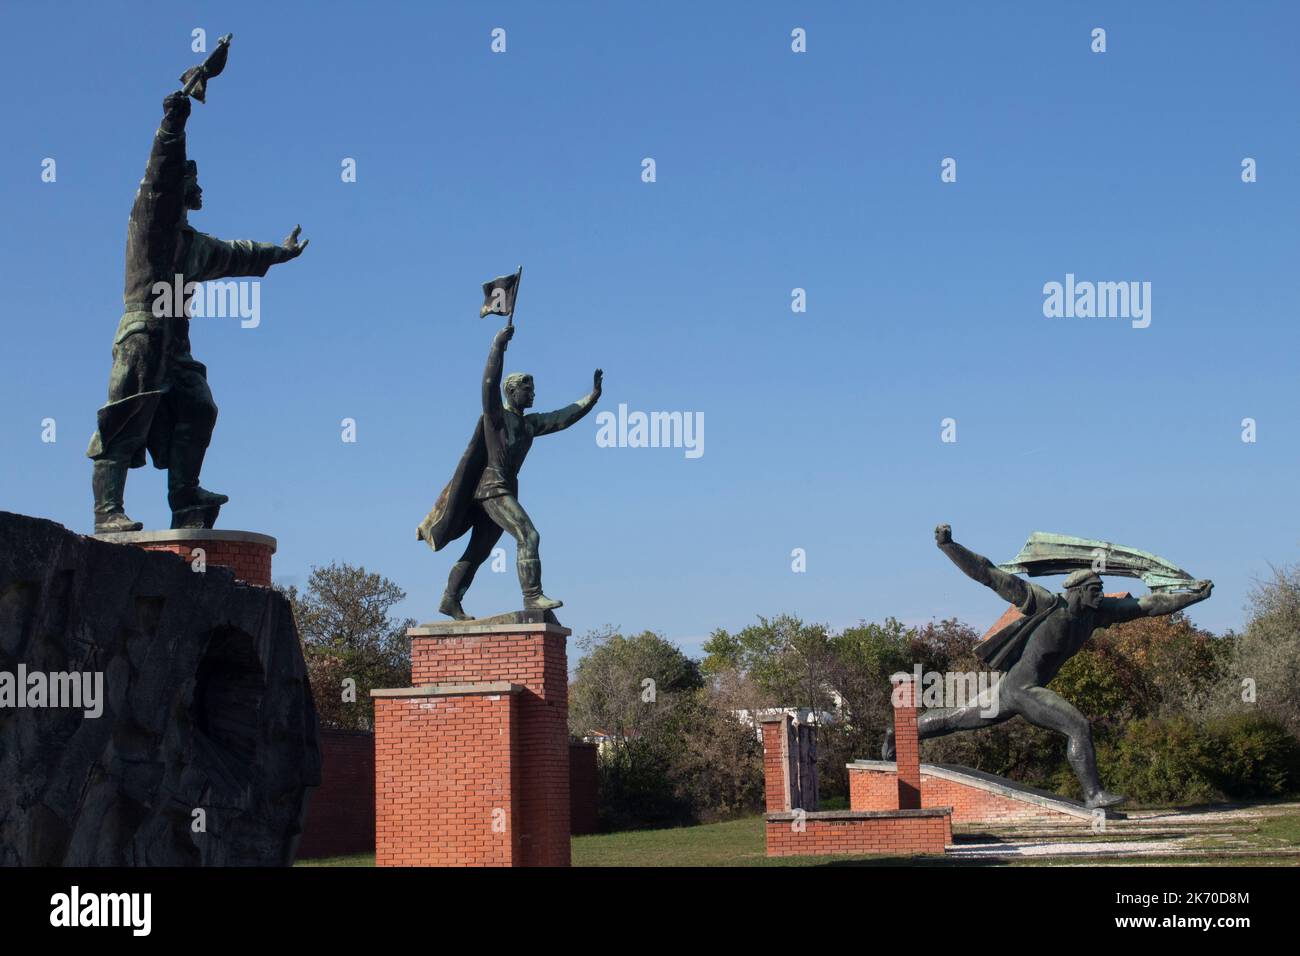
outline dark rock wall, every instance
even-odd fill
[[[133,866],[288,865],[293,860],[309,791],[321,782],[318,725],[300,645],[287,600],[272,590],[235,583],[232,572],[215,566],[197,574],[183,558],[85,538],[47,520],[0,512],[0,672],[101,672],[103,715],[91,719],[80,709],[0,707],[0,865],[118,865]],[[206,832],[195,832],[196,810],[202,810]]]

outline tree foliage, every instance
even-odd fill
[[[1300,736],[1300,564],[1273,570],[1273,578],[1260,584],[1252,591],[1248,609],[1250,616],[1245,630],[1234,643],[1230,666],[1231,677],[1223,698],[1237,710],[1253,699],[1253,705],[1282,725],[1292,736]]]
[[[368,692],[374,688],[408,686],[411,680],[410,644],[405,631],[416,622],[412,619],[394,619],[392,609],[406,598],[405,592],[389,579],[345,563],[333,563],[326,567],[313,567],[304,592],[292,587],[282,590],[291,603],[318,712],[322,726],[336,729],[373,730],[373,703]]]

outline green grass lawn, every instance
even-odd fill
[[[710,867],[743,866],[805,866],[832,863],[840,865],[850,864],[856,859],[839,856],[823,856],[768,858],[765,853],[765,835],[764,816],[759,815],[726,822],[668,829],[632,831],[573,837],[571,863],[578,867],[624,866],[641,867],[672,866]],[[298,866],[373,866],[373,854],[298,862]],[[872,862],[885,862],[884,858],[862,858]]]
[[[668,829],[629,831],[572,838],[572,864],[576,867],[644,867],[687,866],[691,867],[852,865],[917,866],[975,866],[998,865],[1031,866],[1094,865],[1076,858],[1035,858],[998,863],[937,857],[891,858],[879,857],[821,856],[769,858],[765,855],[764,816],[758,815],[726,822]],[[1300,814],[1286,813],[1257,819],[1248,833],[1239,836],[1237,846],[1266,851],[1300,847]],[[1169,863],[1188,865],[1295,865],[1295,855],[1286,858],[1242,856],[1231,858],[1215,855],[1213,845],[1205,845],[1205,855],[1112,857],[1104,865],[1127,865]],[[374,854],[301,861],[298,866],[374,866]],[[1124,839],[1143,839],[1134,834]]]
[[[1260,843],[1264,845],[1281,846],[1300,846],[1300,815],[1291,815],[1287,814],[1265,818],[1259,822],[1257,836]]]
[[[845,858],[828,856],[767,858],[764,816],[759,815],[726,822],[669,829],[634,831],[573,837],[572,842],[572,862],[574,866],[594,867],[605,866],[693,866],[714,867],[737,866],[803,866],[831,862],[845,862]]]

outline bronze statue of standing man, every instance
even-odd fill
[[[585,417],[601,396],[603,371],[594,371],[592,391],[573,404],[553,412],[527,413],[534,402],[533,376],[514,372],[502,381],[504,353],[516,329],[509,323],[493,338],[482,383],[483,412],[470,443],[452,477],[416,534],[436,551],[469,531],[470,539],[462,556],[452,567],[439,610],[457,620],[474,620],[461,605],[479,567],[489,556],[504,530],[516,540],[518,577],[526,609],[551,610],[563,604],[544,595],[541,585],[540,536],[518,499],[518,474],[535,438],[566,429]],[[496,284],[511,281],[508,310],[485,305],[482,314],[512,314],[518,276],[494,279]],[[493,283],[487,283],[484,292],[491,294]]]
[[[243,240],[223,241],[197,231],[188,223],[188,211],[203,208],[196,163],[186,156],[185,127],[191,109],[190,96],[203,103],[207,80],[224,70],[230,39],[226,36],[204,63],[182,76],[183,87],[163,100],[164,114],[129,219],[126,252],[124,311],[115,334],[107,403],[98,412],[97,428],[86,453],[93,461],[95,532],[139,531],[142,525],[125,515],[123,498],[128,469],[144,466],[147,450],[156,467],[167,470],[171,528],[211,528],[227,496],[206,491],[199,486],[199,475],[217,415],[204,366],[190,355],[188,308],[194,283],[235,276],[264,276],[272,265],[297,258],[309,243],[298,243],[299,227],[280,245]],[[172,296],[172,289],[184,289],[181,296]]]

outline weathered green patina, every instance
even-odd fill
[[[1012,573],[1026,574],[1032,577],[1069,573],[1076,570],[1089,569],[1101,574],[1139,578],[1153,593],[1193,589],[1197,583],[1193,576],[1162,557],[1145,551],[1109,542],[1054,533],[1036,531],[1032,533],[1023,548],[1011,561],[998,565],[999,569]]]
[[[298,243],[299,227],[280,245],[243,240],[224,241],[197,231],[188,223],[188,212],[203,208],[196,163],[186,157],[185,126],[191,110],[190,96],[203,97],[207,80],[223,71],[229,46],[227,36],[204,64],[185,73],[184,87],[163,99],[163,119],[154,136],[151,153],[130,214],[126,252],[124,311],[114,336],[107,404],[100,408],[86,455],[94,461],[92,480],[96,533],[136,531],[143,526],[125,515],[123,498],[128,469],[144,466],[147,451],[156,467],[168,470],[168,496],[173,528],[211,527],[227,497],[200,488],[199,475],[217,416],[204,365],[191,356],[189,306],[197,282],[237,276],[264,276],[271,266],[299,257],[309,242]]]
[[[547,413],[526,413],[535,400],[532,375],[514,373],[506,378],[502,403],[502,374],[505,349],[516,330],[511,324],[498,331],[491,346],[482,383],[483,411],[469,444],[452,477],[417,530],[417,537],[436,551],[469,532],[471,537],[463,555],[452,567],[439,610],[457,620],[472,620],[461,604],[479,566],[488,558],[504,530],[516,539],[518,576],[526,610],[548,610],[561,607],[563,602],[546,597],[541,588],[540,536],[518,499],[518,474],[535,438],[566,429],[584,417],[598,401],[602,393],[603,371],[594,371],[592,392],[565,408]]]
[[[1194,582],[1174,565],[1148,553],[1071,536],[1035,534],[1013,564],[1001,566],[953,541],[951,526],[944,524],[935,529],[936,545],[964,574],[991,589],[1018,609],[1021,615],[975,647],[977,656],[991,669],[1003,672],[992,699],[927,710],[916,722],[921,739],[999,724],[1016,716],[1067,737],[1067,757],[1081,785],[1088,808],[1102,810],[1119,805],[1125,799],[1102,788],[1088,720],[1078,709],[1047,686],[1069,659],[1078,652],[1096,630],[1135,619],[1173,614],[1209,597],[1214,585],[1208,580]],[[1169,588],[1186,588],[1178,593],[1153,593],[1140,598],[1105,596],[1100,573],[1136,575],[1153,574]],[[1034,575],[1066,573],[1062,595],[1016,576],[1016,571]],[[886,730],[882,756],[893,760],[894,731]]]

